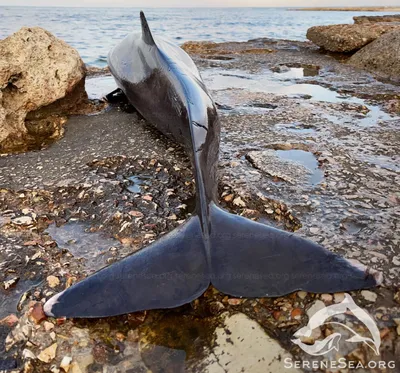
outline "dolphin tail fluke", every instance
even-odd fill
[[[380,281],[378,274],[363,270],[341,257],[312,242],[290,233],[278,230],[229,213],[213,205],[211,209],[211,225],[212,229],[210,245],[211,245],[212,283],[219,290],[230,295],[248,297],[279,296],[298,290],[320,293],[340,292],[374,287],[378,285]]]
[[[143,11],[142,12],[141,10],[140,15],[142,30],[142,38],[145,42],[146,44],[151,45],[155,45],[155,42],[150,29],[146,18]]]
[[[44,306],[45,313],[49,316],[60,317],[87,318],[113,316],[142,310],[164,308],[173,308],[189,302],[195,299],[205,291],[209,284],[209,276],[200,224],[198,217],[193,217],[181,226],[149,246],[101,270],[50,299]]]

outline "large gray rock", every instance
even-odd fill
[[[400,81],[400,29],[382,36],[356,53],[349,59],[348,63],[355,66],[377,74],[377,75],[391,79],[395,81]]]
[[[385,33],[400,29],[399,25],[377,23],[365,25],[361,24],[345,24],[325,26],[314,26],[307,30],[307,38],[320,47],[328,51],[346,53],[358,50],[376,39]]]
[[[400,24],[400,14],[395,14],[393,15],[372,16],[357,16],[353,17],[355,25],[356,24],[366,24],[382,22],[399,22]]]
[[[85,93],[84,88],[85,67],[77,51],[45,30],[37,27],[31,28],[24,27],[14,34],[0,41],[0,152],[4,152],[21,149],[28,143],[35,141],[34,136],[53,136],[55,132],[60,131],[64,121],[58,117],[58,121],[38,124],[33,120],[34,113],[72,93],[80,100]],[[25,125],[28,113],[31,117],[29,126]],[[77,86],[81,87],[81,94],[77,94],[76,90]],[[42,125],[44,132],[39,131]]]

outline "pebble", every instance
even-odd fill
[[[72,363],[72,358],[68,356],[64,356],[62,360],[61,359],[60,368],[62,369],[67,373],[70,369],[71,361]]]
[[[56,342],[49,347],[44,350],[39,354],[37,358],[42,361],[46,363],[48,363],[55,358],[57,348],[58,346]]]
[[[334,296],[334,301],[335,303],[339,303],[343,302],[343,301],[345,298],[345,293],[335,293]]]
[[[243,201],[240,196],[238,197],[233,200],[233,204],[237,206],[243,207],[247,206],[246,205]]]
[[[47,277],[47,282],[50,287],[53,288],[57,287],[60,283],[60,281],[58,277],[54,276],[53,277],[52,275]]]
[[[34,353],[30,350],[26,348],[25,348],[22,353],[22,356],[24,360],[31,359],[36,359],[36,357]]]
[[[45,331],[48,332],[54,328],[54,324],[50,322],[46,321],[43,324]]]
[[[308,293],[304,291],[301,291],[297,292],[298,297],[303,300],[306,298],[307,294]]]
[[[12,287],[16,285],[16,283],[19,281],[19,277],[16,277],[12,279],[7,281],[3,282],[3,286],[5,290],[7,290]]]
[[[313,234],[317,234],[318,233],[320,229],[318,228],[312,227],[314,228],[310,228],[310,232]]]
[[[321,300],[317,300],[307,311],[307,314],[310,319],[314,314],[320,310],[325,308],[325,304]]]
[[[33,223],[33,219],[31,217],[27,216],[21,216],[23,217],[19,217],[12,220],[13,223],[19,225],[27,225],[27,226],[32,224]]]
[[[367,290],[363,290],[362,292],[361,290],[361,294],[364,298],[366,300],[373,303],[375,302],[377,298],[377,294],[373,292]]]
[[[36,303],[30,308],[29,312],[29,316],[33,319],[35,323],[39,324],[42,320],[46,319],[46,316],[43,310],[43,306],[42,303]]]
[[[10,327],[14,326],[18,321],[19,320],[17,316],[15,314],[11,314],[0,320],[0,325],[6,325]]]
[[[139,211],[130,211],[129,214],[130,215],[133,217],[139,218],[143,218],[144,216],[144,214]]]
[[[321,300],[326,303],[331,303],[333,299],[333,296],[330,294],[322,294],[321,296]]]
[[[229,299],[228,300],[228,304],[235,306],[239,305],[243,302],[241,301],[243,300],[235,298],[231,298]]]
[[[294,309],[293,309],[291,313],[291,317],[295,319],[300,319],[302,314],[302,310],[300,308],[296,308]]]

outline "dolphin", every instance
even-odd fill
[[[317,293],[332,293],[373,287],[379,285],[380,279],[377,273],[359,268],[340,256],[310,241],[293,234],[231,214],[218,206],[217,188],[218,184],[217,169],[220,135],[220,123],[216,107],[192,59],[182,49],[166,39],[152,35],[144,14],[140,12],[142,33],[128,35],[109,52],[108,64],[118,86],[138,112],[165,135],[184,146],[192,161],[196,185],[196,213],[183,224],[150,245],[99,271],[48,300],[43,309],[48,316],[80,318],[107,317],[144,310],[173,308],[190,302],[200,296],[211,284],[221,292],[237,297],[277,297],[299,290]]]

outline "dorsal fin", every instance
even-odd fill
[[[151,31],[149,27],[145,16],[142,10],[140,13],[140,14],[142,29],[142,38],[145,43],[149,45],[155,45],[155,42],[152,35]]]

